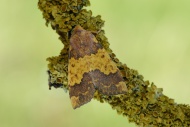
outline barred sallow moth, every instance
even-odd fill
[[[93,34],[89,31],[83,29],[81,26],[78,25],[73,29],[72,34],[70,40],[69,54],[68,75],[69,93],[71,101],[72,107],[75,109],[89,102],[94,96],[95,91],[98,90],[101,94],[106,95],[113,95],[124,94],[127,92],[127,88],[122,76],[119,70],[116,65],[111,59],[109,55],[103,47],[97,40]]]

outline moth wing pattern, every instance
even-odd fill
[[[73,30],[70,40],[69,55],[68,76],[69,92],[71,100],[72,105],[74,109],[79,107],[89,102],[94,96],[95,91],[97,90],[101,93],[105,95],[112,95],[123,94],[127,92],[127,88],[125,83],[119,70],[116,65],[111,59],[109,55],[99,42],[97,40],[93,34],[89,31],[84,30],[81,26],[77,25]]]
[[[94,96],[95,90],[94,86],[92,82],[90,82],[91,79],[90,74],[86,73],[82,76],[84,76],[80,84],[76,84],[75,86],[70,86],[69,91],[72,107],[75,109],[89,102]]]

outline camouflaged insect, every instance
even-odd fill
[[[74,109],[79,107],[90,101],[94,96],[95,91],[97,90],[101,93],[105,95],[112,95],[123,94],[127,92],[127,88],[122,76],[119,70],[115,64],[111,59],[109,55],[99,42],[98,42],[93,34],[89,31],[84,30],[81,26],[77,25],[73,30],[72,35],[70,39],[69,55],[68,76],[69,92],[72,105]]]

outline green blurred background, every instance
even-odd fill
[[[9,1],[7,0],[1,0],[0,9],[0,99],[0,127],[89,127],[136,127],[131,123],[129,124],[127,118],[119,115],[107,104],[102,104],[94,100],[82,107],[76,110],[72,109],[68,94],[61,89],[56,89],[48,90],[48,77],[46,72],[47,66],[46,58],[50,56],[54,56],[58,55],[63,46],[58,39],[58,35],[51,28],[47,28],[44,20],[40,11],[37,7],[37,0],[28,1],[24,0]],[[174,99],[178,103],[190,103],[190,65],[190,6],[190,1],[186,0],[143,0],[139,1],[129,0],[91,0],[91,7],[87,8],[92,10],[94,15],[102,14],[102,19],[106,21],[104,29],[111,45],[111,47],[119,59],[130,67],[137,70],[147,79],[154,82],[157,86],[164,88],[164,94]]]

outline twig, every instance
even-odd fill
[[[109,47],[108,41],[104,34],[104,32],[102,29],[104,22],[99,15],[95,17],[92,16],[92,12],[82,8],[85,6],[91,5],[90,4],[89,0],[39,0],[38,6],[40,10],[41,10],[46,21],[46,25],[51,24],[52,28],[60,35],[60,39],[64,45],[64,47],[61,52],[59,56],[47,58],[49,62],[48,69],[50,80],[49,78],[50,86],[58,87],[62,87],[66,90],[68,90],[68,83],[67,78],[68,72],[68,52],[69,40],[72,30],[75,25],[80,25],[87,30],[94,31],[99,31],[96,36],[97,40],[101,43],[122,73],[128,89],[129,90],[127,94],[118,96],[106,96],[96,92],[94,98],[102,102],[106,102],[110,104],[118,113],[128,117],[129,121],[135,123],[140,126],[163,127],[163,126],[170,127],[186,127],[190,126],[190,109],[189,105],[179,104],[175,103],[174,100],[166,96],[162,92],[162,88],[157,88],[153,83],[149,83],[149,81],[144,81],[142,76],[135,70],[128,68],[126,64],[122,64],[115,56],[115,55]]]

